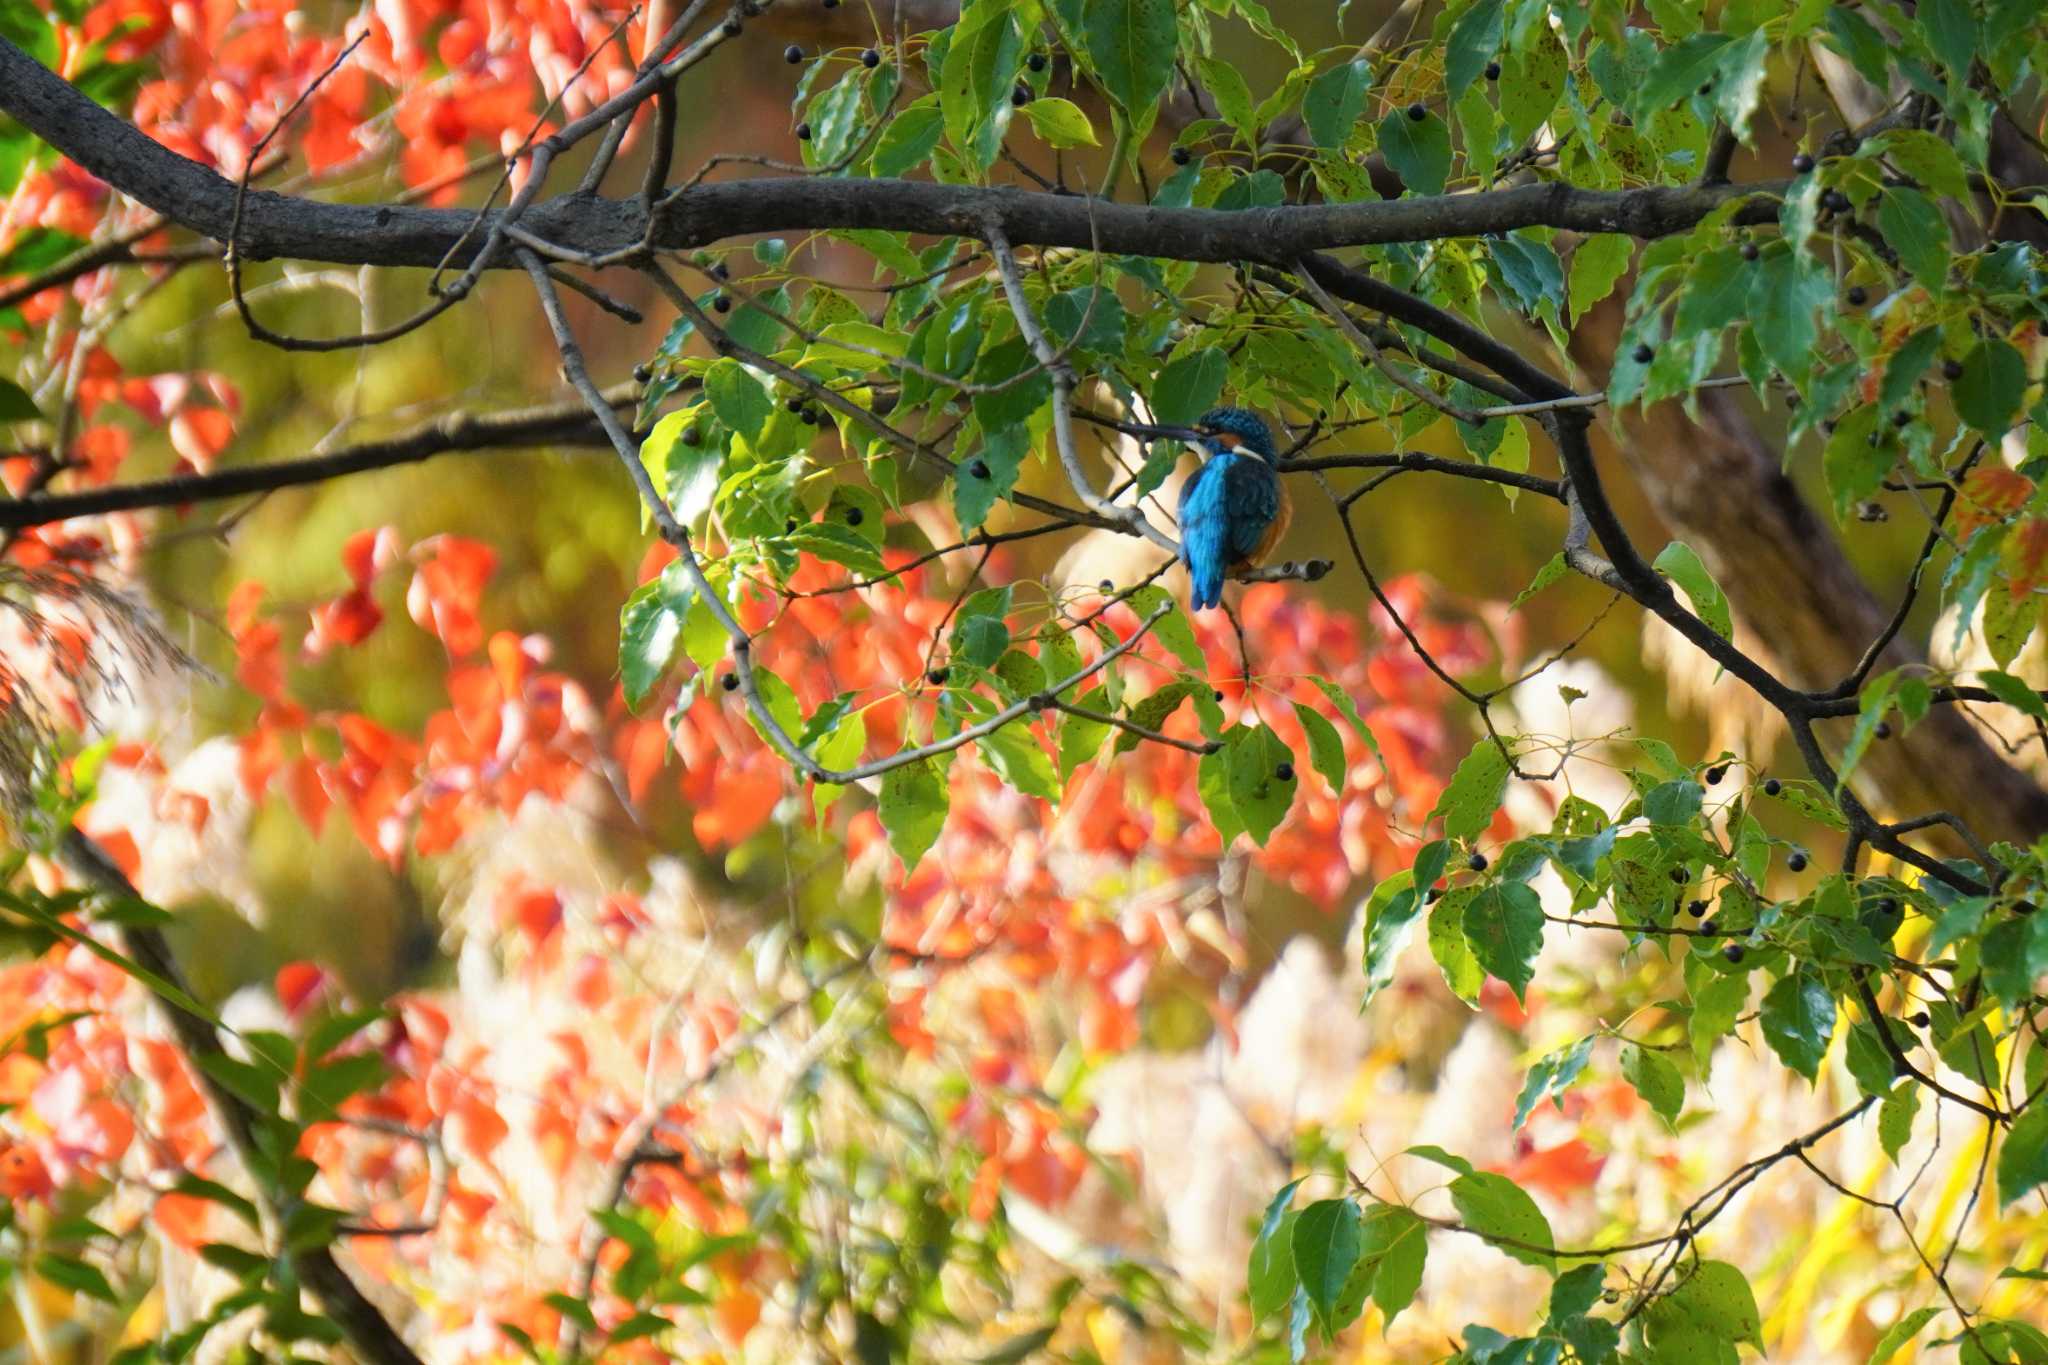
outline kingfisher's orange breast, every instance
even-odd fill
[[[1285,479],[1278,482],[1278,503],[1275,515],[1251,551],[1233,567],[1235,572],[1260,567],[1284,535],[1290,524],[1292,511],[1291,500]]]

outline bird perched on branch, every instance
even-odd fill
[[[1181,558],[1191,574],[1191,609],[1219,606],[1225,577],[1257,567],[1283,535],[1291,516],[1290,500],[1274,466],[1279,456],[1270,430],[1264,421],[1245,408],[1223,407],[1206,412],[1197,422],[1189,445],[1204,457],[1204,464],[1183,486],[1179,507]]]

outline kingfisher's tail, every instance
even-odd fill
[[[1220,606],[1224,576],[1220,563],[1211,562],[1202,564],[1189,563],[1191,588],[1190,610],[1199,610]]]

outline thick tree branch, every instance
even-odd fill
[[[371,1365],[422,1365],[421,1360],[324,1246],[290,1252],[289,1260],[297,1278],[344,1335],[355,1356]],[[200,1059],[222,1055],[225,1049],[213,1022],[192,1013],[172,999],[160,1001],[182,1052],[193,1061],[193,1079],[221,1124],[228,1144],[251,1172],[262,1163],[257,1114],[198,1063]],[[59,854],[67,867],[83,882],[111,896],[139,901],[141,894],[92,838],[73,828],[64,835]],[[123,948],[137,963],[190,998],[183,973],[160,929],[134,923],[118,930]],[[265,1215],[267,1237],[279,1239],[285,1213],[273,1193],[258,1184],[258,1202]]]
[[[536,407],[483,416],[465,411],[445,416],[392,437],[364,442],[322,455],[70,493],[38,496],[0,504],[0,530],[14,530],[110,512],[177,506],[317,483],[350,474],[420,462],[448,452],[605,445],[607,437],[587,407],[579,402]],[[637,385],[611,388],[604,396],[615,408],[628,408],[638,399]]]
[[[1482,193],[1345,204],[1299,205],[1240,212],[1111,203],[1040,192],[892,180],[758,179],[696,186],[660,201],[650,224],[643,202],[572,194],[524,206],[518,220],[527,230],[567,249],[598,257],[628,251],[642,242],[664,249],[693,248],[744,234],[867,228],[974,237],[992,222],[1015,244],[1080,248],[1199,261],[1261,261],[1283,267],[1307,253],[1340,247],[1474,235],[1532,226],[1655,237],[1687,229],[1729,198],[1778,193],[1781,183],[1594,191],[1557,182]],[[82,167],[184,227],[225,242],[235,218],[236,184],[165,147],[91,100],[7,41],[0,39],[0,108]],[[392,205],[325,203],[286,194],[251,191],[243,207],[237,250],[246,259],[288,258],[329,263],[404,266],[470,265],[506,214]],[[1319,269],[1319,280],[1339,297],[1347,296]]]

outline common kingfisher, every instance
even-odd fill
[[[1284,534],[1291,518],[1291,502],[1275,467],[1278,454],[1271,431],[1262,419],[1244,408],[1219,407],[1198,418],[1190,445],[1205,457],[1202,465],[1183,487],[1179,505],[1181,559],[1190,572],[1192,610],[1219,606],[1225,577],[1257,567]]]

